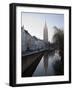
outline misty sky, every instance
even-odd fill
[[[59,28],[64,28],[64,15],[62,14],[58,14],[44,13],[46,14],[42,13],[30,13],[22,12],[21,16],[22,20],[22,27],[23,25],[25,29],[33,36],[35,36],[40,39],[43,39],[43,31],[45,23],[45,21],[46,21],[48,29],[48,40],[51,41],[52,41],[52,36],[53,38],[54,31],[53,27],[55,26]]]

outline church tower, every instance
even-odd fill
[[[48,40],[48,30],[47,25],[45,20],[44,32],[43,30],[43,36],[44,42],[46,42],[47,44]]]

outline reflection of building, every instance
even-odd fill
[[[48,41],[48,30],[46,22],[45,23],[43,36],[44,41],[47,43]]]
[[[49,54],[45,53],[44,58],[44,65],[45,75],[49,74],[48,73],[48,55]]]

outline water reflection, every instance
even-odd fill
[[[48,72],[48,53],[45,53],[43,58],[44,60],[43,59],[44,64],[45,74],[46,76]]]
[[[51,53],[45,52],[42,58],[35,71],[33,74],[33,76],[50,76],[55,75],[54,68],[53,69],[54,57],[54,53],[53,52]]]
[[[22,58],[22,77],[38,76],[50,76],[59,75],[63,75],[64,74],[63,70],[64,72],[64,66],[63,68],[64,64],[63,66],[64,63],[61,62],[64,60],[61,60],[61,57],[58,52],[50,52],[52,53],[47,52],[43,52],[41,53],[32,55],[27,57],[29,59],[26,60],[25,56],[23,60]],[[29,63],[28,65],[25,61],[28,61]],[[27,67],[25,70],[25,65]],[[24,70],[23,68],[24,66]]]

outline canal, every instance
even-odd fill
[[[62,60],[61,56],[60,56],[58,51],[56,51],[50,52],[47,51],[39,53],[36,54],[23,57],[22,58],[22,77],[30,77],[34,76],[32,77],[39,76],[49,76],[60,75],[64,75],[64,62],[63,61],[65,60]]]

